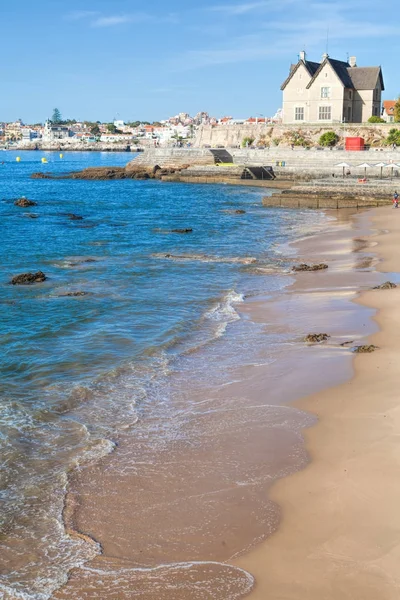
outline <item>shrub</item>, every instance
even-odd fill
[[[250,137],[244,137],[242,141],[242,147],[244,148],[252,145],[254,141],[254,138]]]
[[[280,138],[272,138],[272,141],[275,146],[279,146],[280,142]]]
[[[385,123],[384,119],[378,116],[371,116],[368,120],[369,123]]]
[[[326,147],[331,146],[335,146],[339,140],[339,138],[337,134],[333,131],[328,131],[321,135],[319,139],[319,144]]]

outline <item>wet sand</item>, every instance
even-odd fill
[[[369,377],[367,389],[383,389],[373,361],[378,361],[382,370],[388,359],[382,350],[373,355],[356,357],[356,378],[351,380],[353,357],[348,347],[340,345],[348,340],[358,343],[378,328],[371,320],[378,297],[389,303],[398,290],[366,293],[360,305],[353,302],[360,289],[367,289],[383,281],[374,268],[375,251],[370,244],[390,236],[366,238],[370,232],[369,212],[351,218],[343,211],[324,234],[305,239],[298,244],[300,261],[330,263],[327,272],[298,274],[296,281],[279,299],[253,298],[241,307],[242,317],[263,325],[269,331],[290,332],[291,340],[268,365],[261,352],[258,363],[237,367],[224,384],[216,387],[201,385],[191,387],[175,399],[174,422],[163,429],[162,417],[154,412],[151,422],[136,430],[136,436],[121,435],[115,452],[95,465],[76,471],[71,479],[67,527],[101,543],[102,555],[71,574],[69,582],[52,597],[57,599],[88,598],[191,600],[232,599],[245,597],[264,598],[373,598],[353,586],[359,567],[364,586],[370,578],[357,550],[373,555],[376,549],[367,549],[366,539],[380,519],[375,504],[377,489],[358,491],[352,471],[369,483],[376,473],[367,460],[371,447],[362,444],[367,425],[369,440],[387,442],[394,423],[387,410],[376,415],[363,404],[365,392],[354,389],[361,366]],[[301,340],[307,333],[325,331],[332,336],[326,344],[308,346]],[[373,227],[382,228],[387,214],[377,211]],[[376,465],[377,481],[385,475],[382,463]],[[289,404],[309,394],[315,395],[295,406]],[[320,390],[343,383],[326,393]],[[388,598],[378,586],[379,598]],[[384,427],[379,436],[376,420]],[[303,439],[306,427],[307,453]],[[354,539],[347,534],[354,527]],[[379,333],[376,344],[383,346]],[[363,514],[362,525],[356,520]]]
[[[236,563],[256,576],[257,586],[250,596],[251,600],[264,599],[306,600],[368,599],[393,600],[399,596],[400,578],[398,566],[400,558],[400,480],[398,476],[400,465],[400,453],[398,449],[400,420],[399,392],[400,374],[398,365],[400,330],[400,289],[365,291],[357,301],[361,305],[378,311],[374,319],[380,330],[368,339],[381,348],[376,353],[354,357],[354,377],[343,384],[295,403],[297,407],[318,416],[318,424],[305,432],[306,444],[311,460],[306,469],[280,481],[271,489],[271,498],[281,506],[282,514],[280,527],[269,540]],[[376,268],[384,273],[399,272],[398,242],[400,233],[400,222],[392,208],[380,208],[367,214],[378,234],[371,239],[378,245],[374,249],[381,261]]]

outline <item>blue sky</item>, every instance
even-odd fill
[[[398,60],[400,45],[397,22],[389,16],[397,14],[395,0],[387,0],[382,6],[374,0],[203,0],[197,3],[190,0],[49,0],[1,2],[3,56],[0,103],[0,121],[21,118],[26,122],[43,121],[57,105],[65,118],[110,120],[114,118],[150,120],[166,118],[182,110],[194,114],[203,109],[218,117],[227,114],[237,117],[273,115],[281,103],[280,85],[287,75],[290,63],[297,61],[298,51],[305,49],[310,59],[318,61],[326,48],[329,27],[329,56],[345,60],[348,53],[357,56],[359,66],[382,64],[386,88],[384,98],[395,98],[400,92]]]

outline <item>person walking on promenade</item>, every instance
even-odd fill
[[[397,191],[395,191],[393,197],[393,208],[398,208],[399,204],[399,197]]]

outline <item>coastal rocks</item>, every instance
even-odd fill
[[[21,197],[14,202],[14,205],[17,206],[25,208],[38,205],[37,204],[37,203],[28,199],[25,197]]]
[[[305,342],[310,343],[320,343],[326,341],[330,338],[330,335],[326,333],[320,333],[316,334],[308,334],[304,339]]]
[[[374,345],[360,345],[362,346],[357,346],[353,348],[352,347],[353,352],[358,353],[371,353],[380,348]]]
[[[30,272],[17,275],[12,278],[11,283],[13,285],[29,285],[44,282],[47,278],[45,274],[41,271],[34,273],[30,273]]]
[[[292,267],[292,270],[296,272],[311,271],[317,271],[324,270],[328,269],[328,265],[324,263],[314,264],[315,265],[310,265],[303,263],[302,264],[296,265]]]
[[[379,289],[377,290],[388,289],[392,289],[397,287],[397,285],[391,282],[388,281],[378,286],[376,286],[372,289]]]
[[[47,173],[40,172],[36,172],[31,175],[31,179],[49,179],[56,178],[51,175]]]
[[[112,180],[127,179],[127,174],[125,168],[121,167],[91,167],[79,172],[75,172],[70,174],[65,177],[73,179],[94,180]]]

